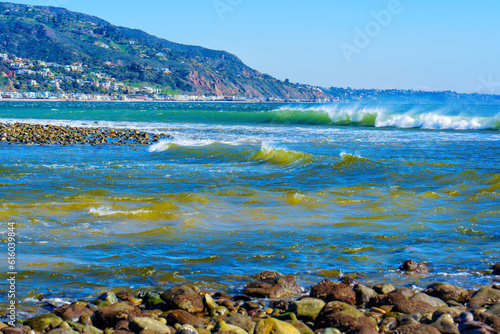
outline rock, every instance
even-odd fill
[[[114,327],[120,320],[129,320],[132,318],[141,314],[140,308],[130,302],[118,302],[118,303],[102,307],[95,312],[92,317],[92,321],[95,327],[102,329]]]
[[[270,273],[268,272],[262,272],[261,275],[261,280],[248,284],[243,291],[243,294],[254,297],[261,298],[280,298],[301,293],[303,291],[292,276],[277,276],[278,273],[272,271],[273,275],[263,274],[264,273]]]
[[[311,334],[315,332],[312,329],[302,322],[296,319],[294,320],[285,321],[291,324],[292,325],[298,330],[300,334]]]
[[[224,319],[227,324],[235,325],[236,326],[243,329],[249,333],[253,333],[256,326],[256,324],[252,319],[251,317],[246,316],[236,313],[231,313],[228,317]]]
[[[452,318],[458,317],[463,312],[467,311],[466,307],[462,306],[460,307],[452,307],[440,308],[434,312],[433,311],[432,317],[432,321],[435,321],[440,317],[445,314],[449,314]]]
[[[435,327],[440,333],[447,334],[459,334],[459,331],[457,325],[455,324],[453,319],[451,315],[447,314],[443,314],[443,315],[439,317],[436,321],[431,324],[431,326]]]
[[[314,320],[326,303],[323,300],[315,298],[306,298],[290,302],[288,307],[289,311],[294,312],[299,319],[306,321],[314,321]]]
[[[356,303],[363,306],[367,303],[373,298],[378,296],[378,293],[374,290],[364,285],[360,284],[359,284],[355,286],[353,290],[355,291],[356,299]]]
[[[175,331],[175,334],[202,334],[192,326],[190,325],[183,325]]]
[[[42,332],[49,331],[58,327],[62,322],[63,324],[63,319],[54,314],[50,313],[30,318],[24,321],[23,324],[30,327],[34,330],[38,332]]]
[[[167,309],[173,310],[174,309],[182,309],[188,312],[193,313],[197,313],[202,312],[204,307],[203,302],[201,296],[197,293],[190,287],[186,285],[180,285],[172,288],[168,290],[161,295],[161,298],[166,304]]]
[[[320,299],[327,303],[333,301],[340,301],[352,305],[354,305],[356,301],[356,297],[355,293],[347,284],[334,282],[328,279],[325,279],[319,283],[311,288],[310,297]]]
[[[422,319],[422,315],[418,313],[416,314],[402,315],[397,317],[397,322],[399,326],[408,325],[419,324],[420,320]]]
[[[471,308],[472,307],[483,307],[488,305],[492,305],[498,303],[500,300],[500,290],[495,289],[487,287],[484,287],[480,289],[475,293],[474,293],[469,303]]]
[[[135,297],[131,292],[125,291],[120,291],[115,294],[117,298],[123,301],[126,301],[130,299],[131,298],[135,298]]]
[[[71,329],[65,328],[58,328],[50,331],[49,334],[77,334],[80,332],[77,332]]]
[[[22,327],[6,327],[0,330],[3,334],[35,334],[35,331],[30,328],[26,326]]]
[[[0,330],[7,327],[9,326],[5,324],[6,323],[0,322]]]
[[[392,312],[398,312],[406,314],[424,313],[434,311],[436,308],[426,302],[419,300],[413,300],[408,298],[409,292],[405,289],[401,288],[392,292],[387,295],[381,295],[371,300],[370,305],[375,306],[392,305]]]
[[[415,324],[413,325],[406,325],[395,328],[397,329],[393,332],[395,333],[402,334],[440,334],[439,330],[438,330],[432,326],[423,324]]]
[[[117,303],[118,303],[118,301],[117,297],[114,292],[105,292],[107,293],[103,293],[98,299],[109,303],[109,305],[111,305]]]
[[[429,272],[427,266],[422,262],[417,262],[413,260],[407,260],[397,269],[399,269],[408,273],[415,274],[426,274]]]
[[[486,313],[497,316],[500,316],[500,303],[496,303],[496,304],[490,307],[486,312]]]
[[[492,269],[493,270],[492,274],[495,275],[500,275],[500,262],[497,263],[489,269]]]
[[[61,318],[66,321],[77,322],[78,322],[81,316],[84,315],[92,316],[94,312],[92,312],[89,308],[81,306],[82,305],[69,304],[71,305],[65,305],[54,310],[53,313]]]
[[[178,323],[182,325],[187,324],[197,327],[202,326],[206,324],[206,320],[199,318],[184,310],[179,309],[175,310],[168,311],[160,316],[164,317],[167,321],[167,325],[173,326]]]
[[[265,280],[269,278],[277,278],[285,276],[280,273],[275,271],[264,271],[259,274],[259,280]]]
[[[147,292],[143,299],[146,307],[146,308],[150,309],[155,308],[159,308],[165,305],[165,302],[163,301],[158,293],[151,292]]]
[[[492,327],[496,330],[500,332],[500,317],[492,315],[488,313],[483,312],[478,309],[474,309],[476,310],[472,310],[472,314],[473,314],[475,319],[479,321],[483,322]]]
[[[418,293],[416,294],[409,299],[412,300],[417,300],[422,301],[431,305],[436,308],[443,307],[448,307],[448,304],[438,298],[430,296],[424,293]]]
[[[444,301],[452,300],[461,303],[463,303],[469,299],[469,295],[468,290],[450,284],[444,283],[435,283],[428,286],[426,290],[423,292],[431,296],[436,297]]]
[[[472,312],[464,312],[459,316],[460,320],[458,327],[460,334],[499,334],[492,327],[480,321],[475,321]]]
[[[212,310],[216,309],[218,306],[218,305],[209,294],[205,294],[204,297],[204,301],[207,309]]]
[[[299,330],[292,325],[286,322],[273,318],[266,319],[260,320],[255,329],[255,334],[300,334]]]
[[[216,325],[215,327],[215,331],[220,332],[233,332],[237,334],[248,334],[247,331],[246,331],[239,327],[234,325],[228,324],[224,321],[223,320],[219,320]]]
[[[115,329],[118,330],[131,331],[129,326],[130,322],[127,320],[121,320],[115,325]]]
[[[149,329],[159,334],[170,334],[170,329],[164,324],[156,320],[150,318],[142,317],[135,317],[130,321],[129,328],[133,331],[137,333],[143,331],[141,330]]]
[[[388,294],[396,289],[392,284],[382,283],[378,284],[376,284],[373,288],[374,291],[380,294]]]
[[[378,334],[377,326],[374,320],[367,317],[353,306],[339,301],[332,301],[325,305],[325,306],[318,315],[315,320],[314,325],[315,329],[322,329],[330,327],[336,328],[343,332],[370,334]]]

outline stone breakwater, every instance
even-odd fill
[[[131,145],[140,144],[149,145],[162,139],[171,138],[171,136],[163,133],[155,134],[128,129],[124,130],[119,130],[97,127],[78,127],[66,126],[44,125],[21,123],[8,124],[0,123],[0,143],[11,144],[17,143],[24,144],[53,145],[76,145],[80,144],[97,145],[109,144],[120,145]]]
[[[36,333],[67,334],[87,333],[92,334],[207,334],[211,333],[262,334],[299,334],[312,333],[331,334],[336,333],[359,334],[394,333],[447,333],[498,333],[500,329],[500,287],[496,285],[482,287],[476,290],[468,289],[444,283],[435,283],[420,291],[404,287],[397,288],[384,282],[370,287],[351,277],[344,277],[339,281],[325,279],[312,287],[308,293],[301,288],[292,276],[285,276],[273,271],[264,271],[255,281],[248,284],[239,295],[232,296],[219,292],[203,291],[194,285],[177,285],[165,291],[154,291],[136,294],[126,291],[104,293],[94,300],[78,301],[56,308],[50,313],[37,316],[22,321],[22,326],[10,327],[0,322],[0,331],[4,334],[32,334]],[[425,266],[419,264],[419,270],[402,269],[409,274],[420,275]]]

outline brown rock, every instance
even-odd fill
[[[500,317],[480,311],[476,309],[471,311],[473,313],[474,317],[475,320],[483,322],[488,325],[494,328],[495,330],[500,331]]]
[[[407,298],[403,292],[399,290],[392,292],[379,300],[379,305],[393,305],[392,312],[399,312],[407,314],[422,313],[430,312],[435,310],[435,307],[423,301],[419,300],[412,300]],[[375,301],[379,298],[374,298]]]
[[[25,327],[6,327],[0,330],[3,334],[35,334],[35,331],[28,327],[24,326]]]
[[[93,324],[98,328],[102,329],[114,327],[121,320],[129,320],[132,318],[141,314],[140,308],[130,302],[120,302],[118,303],[102,307],[95,312],[94,313],[92,319]]]
[[[121,320],[116,324],[115,329],[117,330],[130,331],[129,325],[129,321],[127,320]]]
[[[54,310],[53,313],[61,318],[66,321],[77,322],[78,322],[81,316],[84,315],[93,316],[93,312],[88,308],[80,305],[69,304],[71,305],[65,305]]]
[[[280,298],[291,295],[298,294],[303,291],[292,276],[275,276],[269,278],[267,274],[262,276],[266,278],[262,280],[248,284],[243,291],[243,293],[249,296],[261,298]]]
[[[121,291],[116,293],[116,297],[121,300],[126,301],[130,299],[128,298],[135,298],[135,296],[131,293],[127,291]]]
[[[311,288],[310,297],[320,299],[327,303],[333,301],[340,301],[351,305],[355,305],[356,299],[356,295],[354,291],[347,285],[343,283],[334,282],[328,279],[325,279],[319,283]]]
[[[423,324],[414,324],[410,325],[406,325],[399,327],[395,329],[394,333],[403,334],[442,334],[437,329],[432,326]]]
[[[497,263],[489,269],[492,269],[493,270],[492,274],[495,275],[500,275],[500,262]]]
[[[354,307],[348,304],[338,301],[332,301],[325,305],[325,306],[318,315],[315,320],[314,325],[315,330],[328,328],[329,327],[333,327],[338,329],[343,332],[355,334],[359,333],[368,334],[377,334],[378,332],[376,324],[374,320],[364,315]]]
[[[173,326],[178,323],[182,325],[187,324],[194,326],[201,326],[206,324],[206,319],[199,318],[184,310],[179,309],[177,310],[172,310],[165,313],[160,316],[166,318],[168,326]]]
[[[195,313],[202,312],[204,307],[202,299],[200,295],[195,292],[192,288],[186,285],[180,285],[172,288],[168,290],[161,295],[161,299],[166,303],[166,310],[182,309],[188,311],[186,312]]]
[[[470,300],[470,307],[482,307],[495,304],[500,301],[500,290],[495,289],[487,287],[483,287],[473,294],[472,298]]]
[[[428,269],[426,265],[422,262],[417,262],[413,260],[407,260],[397,269],[399,269],[408,273],[419,274],[424,274],[428,273]]]
[[[445,302],[449,300],[452,300],[457,302],[462,303],[466,302],[470,297],[468,290],[450,284],[444,283],[435,283],[428,286],[426,290],[423,292],[431,296],[439,298]]]

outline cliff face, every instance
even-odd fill
[[[247,66],[234,55],[223,51],[212,50],[196,46],[183,45],[153,36],[139,30],[115,26],[99,18],[54,7],[30,6],[0,2],[0,52],[7,52],[23,58],[53,62],[65,65],[80,62],[93,68],[102,68],[120,80],[163,88],[185,94],[233,95],[241,96],[287,98],[294,99],[303,99],[326,98],[325,93],[307,86],[281,81],[259,72]],[[168,68],[170,72],[154,71],[159,68]]]

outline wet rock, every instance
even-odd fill
[[[216,309],[218,306],[218,305],[209,294],[205,294],[204,296],[204,300],[206,308],[211,311],[212,310]]]
[[[392,292],[397,289],[391,284],[385,283],[378,283],[380,284],[376,284],[373,288],[373,290],[379,294],[384,294],[382,295],[388,294]]]
[[[445,314],[449,314],[452,318],[458,317],[463,312],[467,311],[466,307],[462,306],[460,307],[452,307],[440,308],[434,312],[433,311],[432,317],[432,321],[435,321],[440,317]]]
[[[77,332],[71,329],[65,328],[58,328],[54,329],[47,333],[52,334],[77,334],[80,332]]]
[[[340,301],[352,305],[354,305],[356,301],[356,296],[354,291],[347,285],[343,283],[334,282],[328,279],[325,279],[319,283],[311,288],[310,297],[320,299],[327,303],[331,301]]]
[[[479,321],[483,322],[492,327],[496,330],[500,332],[500,317],[484,312],[483,312],[478,309],[474,309],[476,310],[472,310],[472,315],[473,313],[475,319]]]
[[[117,298],[123,301],[126,301],[130,299],[131,298],[135,298],[135,297],[131,292],[125,291],[120,291],[115,294]]]
[[[243,329],[249,333],[253,333],[256,326],[256,323],[250,317],[246,316],[236,313],[231,313],[226,319],[225,317],[225,322],[228,324],[234,325],[238,327]]]
[[[460,287],[445,283],[435,283],[428,286],[426,290],[423,292],[431,296],[439,298],[443,301],[453,300],[457,302],[462,303],[466,301],[470,298],[468,290],[464,289]]]
[[[440,334],[439,330],[438,330],[432,326],[423,324],[414,324],[412,325],[406,325],[398,327],[394,332],[394,333],[403,334]]]
[[[244,294],[250,296],[260,298],[280,298],[292,295],[301,293],[303,291],[292,276],[278,276],[276,272],[264,272],[259,276],[264,279],[248,284],[243,291]],[[268,273],[272,273],[271,275]]]
[[[355,291],[356,299],[356,304],[364,306],[367,303],[373,298],[377,297],[378,293],[374,290],[364,285],[360,284],[359,284],[355,286],[353,290]]]
[[[196,330],[193,326],[189,325],[183,325],[175,331],[175,334],[202,334],[200,330]]]
[[[131,331],[129,326],[130,322],[127,320],[121,320],[116,324],[115,329],[118,330]]]
[[[500,316],[500,303],[496,303],[496,304],[490,307],[486,312],[486,313],[497,316]]]
[[[500,300],[500,290],[495,289],[487,287],[484,287],[480,289],[475,293],[474,293],[469,303],[471,308],[472,307],[483,307],[488,305],[492,305],[498,303]]]
[[[343,332],[371,334],[377,334],[378,332],[376,324],[374,320],[366,316],[354,307],[345,303],[337,301],[332,301],[325,305],[325,306],[318,315],[315,320],[314,325],[315,329],[321,329],[331,327],[336,328]]]
[[[304,298],[304,299],[293,301],[289,303],[288,307],[289,311],[294,312],[299,319],[306,321],[313,321],[317,316],[326,303],[323,300],[315,298]]]
[[[399,326],[416,324],[420,324],[419,323],[422,318],[422,315],[418,313],[416,314],[411,314],[398,316],[396,319]]]
[[[105,292],[107,293],[103,293],[98,299],[109,303],[108,305],[112,305],[113,304],[118,303],[118,301],[117,297],[114,292]]]
[[[459,334],[459,331],[457,326],[454,321],[452,316],[448,314],[444,314],[438,318],[435,322],[431,323],[431,326],[435,327],[440,333],[447,334]]]
[[[407,260],[397,269],[399,269],[408,273],[415,274],[426,274],[429,272],[427,267],[423,262],[419,262],[412,260]]]
[[[391,317],[387,317],[385,318],[384,318],[379,326],[379,332],[382,333],[386,334],[387,333],[392,333],[393,331],[397,326],[397,321],[395,318]]]
[[[500,275],[500,262],[497,263],[489,269],[492,269],[493,270],[492,274],[495,275]]]
[[[443,307],[448,307],[448,304],[438,298],[430,296],[424,293],[418,293],[416,294],[409,299],[412,300],[417,300],[422,301],[431,305],[436,308]]]
[[[26,326],[22,326],[24,327],[6,327],[0,330],[3,334],[35,334],[35,331],[32,329]]]
[[[378,300],[379,305],[393,305],[392,311],[406,314],[423,313],[434,311],[435,307],[423,301],[419,300],[412,300],[408,298],[406,293],[404,289],[398,289],[385,296],[380,299],[374,298]]]
[[[460,321],[458,325],[459,332],[462,334],[496,334],[499,333],[490,326],[483,322],[474,320],[474,315],[470,312],[463,312],[459,317]]]
[[[249,334],[245,330],[237,326],[231,324],[227,324],[225,321],[221,320],[219,320],[216,325],[214,329],[218,332],[233,332],[237,334]]]
[[[255,329],[255,334],[300,334],[299,330],[292,325],[286,322],[273,318],[266,319],[260,320]]]
[[[291,324],[293,326],[298,330],[300,334],[310,334],[314,332],[312,329],[302,322],[296,319],[294,320],[285,321]]]
[[[164,317],[167,321],[167,325],[173,326],[178,323],[182,325],[187,324],[197,327],[202,326],[206,324],[206,320],[199,318],[184,310],[179,309],[175,310],[168,311],[160,316]]]
[[[95,313],[88,308],[80,305],[71,304],[69,305],[65,305],[54,310],[53,313],[61,318],[66,321],[77,322],[79,321],[82,315],[86,315],[91,316]]]
[[[134,317],[130,322],[129,326],[131,330],[137,333],[147,329],[151,330],[159,334],[170,334],[170,329],[164,324],[156,320],[150,318],[142,317]]]
[[[132,318],[141,314],[140,308],[130,302],[119,302],[112,305],[105,306],[99,309],[93,314],[92,319],[93,324],[98,328],[102,329],[110,327],[114,327],[120,320],[129,320]]]
[[[54,314],[50,313],[30,318],[24,321],[23,324],[30,327],[34,330],[38,332],[42,332],[49,331],[58,327],[62,322],[63,324],[63,319]]]
[[[165,305],[165,302],[163,301],[158,293],[150,292],[149,292],[145,294],[143,299],[145,304],[146,308],[150,309],[153,308],[159,308]]]
[[[201,296],[197,293],[190,287],[186,285],[180,285],[172,288],[168,290],[161,295],[161,299],[165,302],[167,309],[181,309],[191,313],[195,313],[202,312],[204,307],[203,302]]]

